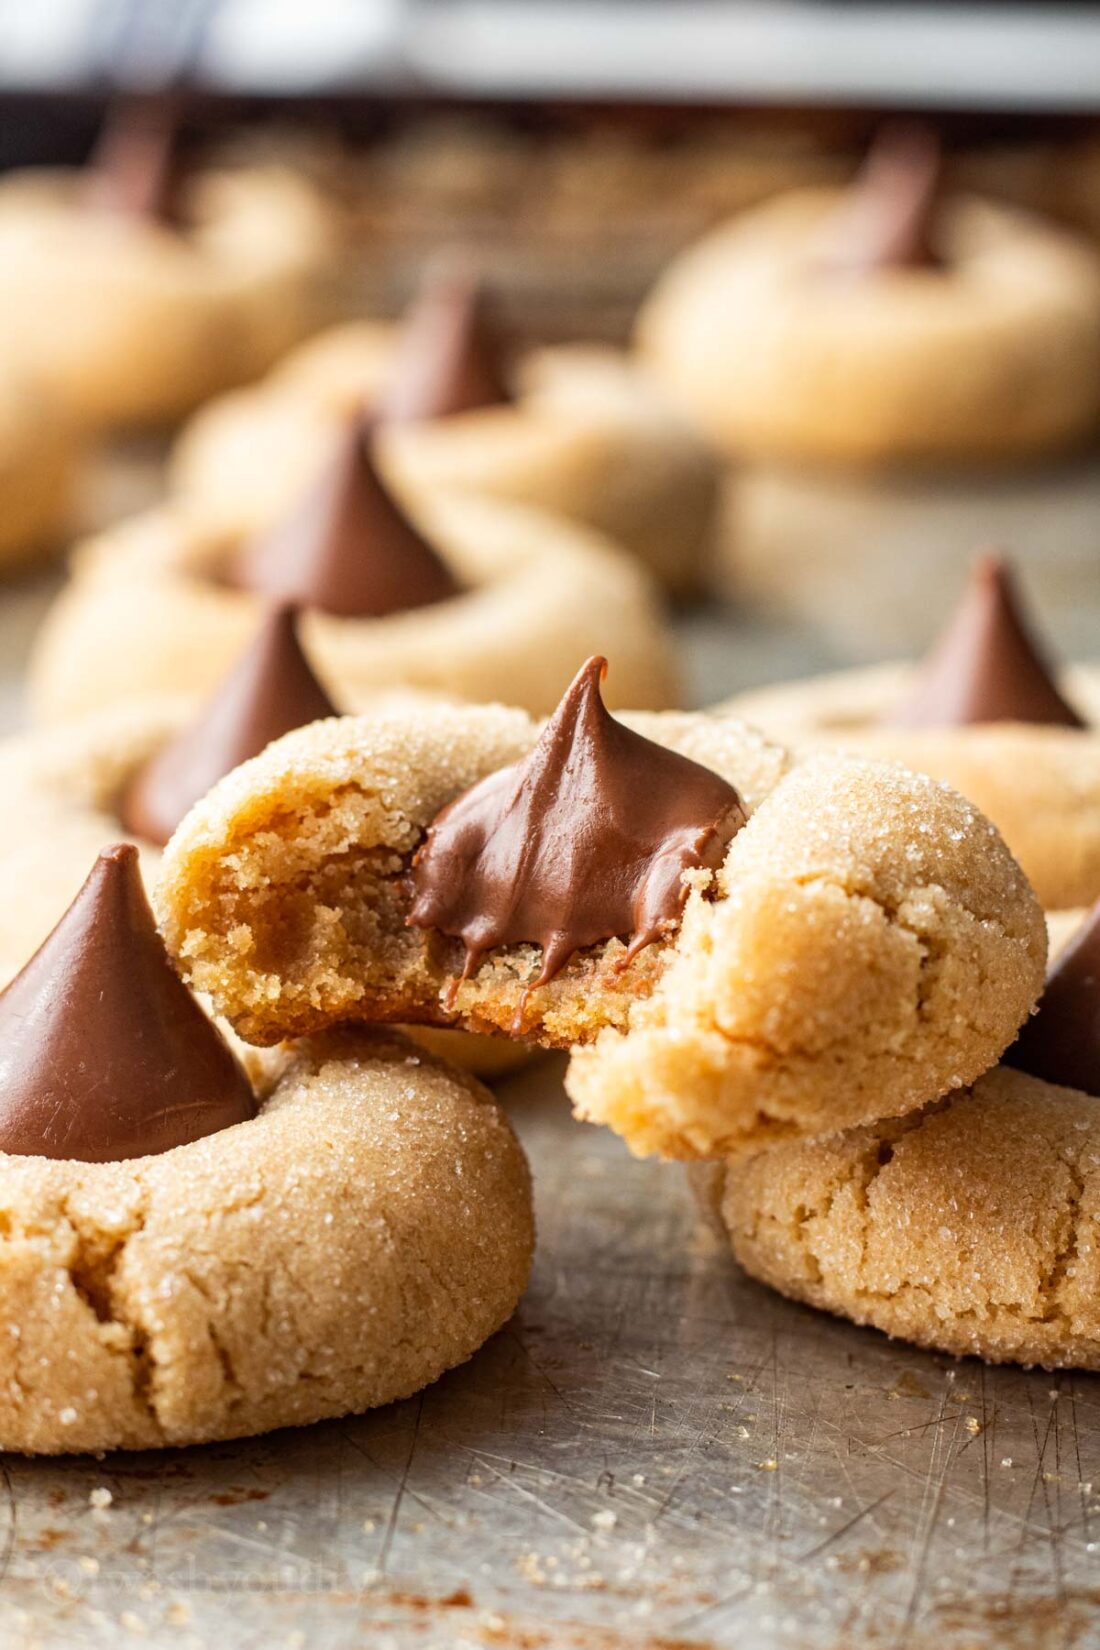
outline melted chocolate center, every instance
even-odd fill
[[[86,168],[83,190],[84,204],[95,210],[172,225],[179,223],[181,174],[177,121],[169,107],[162,103],[122,104],[109,112]]]
[[[918,125],[892,124],[881,129],[846,200],[830,220],[823,234],[819,264],[832,272],[862,278],[877,272],[892,269],[934,269],[944,265],[935,243],[936,218],[942,187],[942,154],[934,133]]]
[[[259,633],[196,721],[152,758],[132,780],[119,802],[118,817],[126,830],[159,846],[167,842],[188,811],[223,776],[267,747],[275,739],[310,722],[338,714],[310,667],[297,639],[295,610],[286,606],[275,609],[265,620]]]
[[[1024,1026],[1015,1044],[1003,1055],[1006,1064],[1049,1082],[1100,1097],[1100,902],[1093,907],[1081,929],[1053,965],[1036,1012]]]
[[[532,751],[521,763],[490,775],[439,813],[414,859],[411,875],[415,899],[407,922],[463,940],[467,952],[464,977],[473,971],[484,953],[499,945],[532,943],[544,950],[538,985],[550,981],[576,950],[617,936],[629,940],[628,959],[679,923],[687,896],[685,872],[717,868],[746,817],[737,791],[712,771],[635,733],[609,715],[598,690],[607,662],[593,657],[580,670]]]
[[[940,728],[984,723],[1015,722],[1081,728],[1086,724],[1059,691],[1051,671],[1031,636],[1007,561],[991,553],[978,560],[957,610],[923,668],[911,698],[887,718],[891,726],[914,728]]]
[[[103,851],[76,899],[46,941],[0,997],[0,1151],[98,1163],[164,1152],[253,1117],[256,1107],[249,1080],[216,1027],[207,1018],[171,966],[143,889],[137,849],[123,844]]]
[[[381,422],[414,422],[441,418],[481,408],[506,404],[512,401],[499,338],[491,318],[488,298],[481,283],[458,275],[434,281],[420,298],[406,322],[391,381],[378,409]]]
[[[235,569],[235,582],[279,602],[315,608],[343,617],[379,617],[440,602],[458,593],[460,587],[445,564],[407,518],[379,476],[368,447],[371,432],[357,419],[340,434],[325,470],[295,508],[276,528],[244,550]]]

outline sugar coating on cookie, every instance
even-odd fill
[[[529,752],[539,729],[520,712],[474,707],[322,724],[290,736],[229,777],[193,812],[169,846],[157,898],[167,942],[187,975],[248,1040],[264,1044],[347,1019],[399,1019],[509,1033],[520,1013],[526,1038],[575,1050],[566,1085],[581,1115],[616,1128],[636,1151],[688,1156],[733,1153],[789,1136],[820,1132],[908,1109],[980,1075],[1010,1041],[1041,989],[1046,935],[1034,895],[989,822],[948,788],[896,768],[827,755],[791,771],[786,752],[735,721],[688,715],[624,717],[647,737],[710,767],[735,787],[749,816],[717,872],[694,872],[680,928],[627,960],[621,937],[580,950],[544,985],[540,947],[516,943],[491,951],[465,979],[461,942],[409,928],[409,865],[433,819],[461,793]]]
[[[354,1412],[407,1396],[469,1356],[509,1317],[526,1283],[534,1240],[529,1178],[524,1156],[504,1115],[480,1086],[440,1065],[394,1033],[359,1032],[323,1038],[298,1050],[256,1118],[176,1150],[118,1165],[4,1156],[5,1213],[0,1308],[7,1331],[0,1346],[0,1448],[31,1453],[137,1448],[238,1437]]]
[[[1095,1239],[1100,1212],[1100,1101],[1000,1066],[965,1091],[913,1115],[824,1140],[780,1146],[745,1163],[706,1165],[699,1174],[700,1195],[728,1231],[736,1257],[751,1274],[789,1296],[927,1347],[992,1360],[1100,1370],[1100,1247]]]

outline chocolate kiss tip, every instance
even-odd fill
[[[117,811],[121,825],[139,838],[163,846],[188,812],[220,779],[281,736],[311,722],[339,714],[313,672],[297,638],[297,610],[286,604],[274,608],[263,622],[257,636],[196,720],[143,766],[124,792]]]
[[[544,961],[536,985],[548,983],[578,949],[617,937],[630,941],[624,961],[677,926],[687,897],[686,872],[717,868],[746,817],[736,790],[713,771],[643,737],[609,715],[598,689],[607,661],[595,655],[580,668],[528,757],[518,764],[491,774],[444,809],[432,824],[412,866],[413,902],[407,920],[411,926],[436,930],[464,942],[468,976],[486,952],[499,945],[530,944],[541,946]],[[516,1015],[520,1030],[524,1004]]]
[[[842,205],[832,214],[823,236],[822,263],[834,272],[860,276],[891,269],[938,268],[944,263],[934,243],[934,228],[942,181],[942,150],[934,130],[915,122],[887,122],[876,135],[859,174]]]
[[[108,112],[85,170],[84,202],[96,210],[171,224],[177,216],[180,177],[178,121],[174,110],[167,101],[123,102]]]
[[[164,1152],[250,1118],[255,1112],[254,1096],[242,1067],[172,968],[145,895],[137,850],[128,843],[103,850],[72,905],[33,957],[0,996],[0,1152],[91,1162],[115,1161]]]
[[[357,417],[345,426],[321,475],[283,521],[243,551],[234,574],[237,584],[273,599],[345,617],[382,617],[436,603],[457,594],[460,588],[448,568],[399,507],[379,475],[370,450],[370,432]]]
[[[1092,907],[1080,929],[1053,965],[1037,1009],[1003,1059],[1006,1064],[1048,1082],[1100,1097],[1100,901]]]
[[[405,322],[390,382],[380,401],[379,414],[385,423],[421,422],[512,402],[501,343],[492,320],[490,305],[483,283],[468,275],[452,272],[429,281]]]
[[[919,729],[942,728],[985,723],[1007,722],[1081,728],[1086,724],[1062,694],[1031,634],[1007,559],[991,551],[978,558],[957,609],[920,672],[912,697],[886,719],[891,726]]]

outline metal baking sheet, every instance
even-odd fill
[[[50,1461],[0,1457],[0,1650],[97,1650],[147,1644],[179,1650],[482,1650],[688,1650],[1085,1650],[1100,1643],[1100,1382],[937,1359],[785,1302],[745,1279],[696,1217],[678,1167],[633,1161],[611,1135],[572,1121],[553,1060],[501,1087],[536,1172],[540,1244],[532,1285],[514,1321],[470,1362],[418,1397],[367,1416],[207,1449]],[[703,703],[775,675],[807,673],[829,661],[813,638],[710,611],[682,622],[691,699]],[[52,583],[42,578],[20,586],[0,604],[0,714],[8,726],[18,714],[17,672]]]
[[[745,1279],[697,1219],[678,1167],[634,1161],[610,1135],[571,1120],[553,1060],[514,1079],[501,1090],[533,1158],[541,1242],[532,1286],[514,1321],[470,1362],[415,1399],[360,1417],[228,1446],[104,1458],[0,1463],[0,1642],[22,1649],[148,1643],[238,1650],[505,1646],[513,1650],[678,1650],[704,1645],[770,1650],[1077,1649],[1100,1642],[1100,1384],[1093,1378],[994,1368],[929,1356],[783,1301]]]

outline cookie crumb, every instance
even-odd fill
[[[604,1509],[592,1515],[591,1522],[594,1528],[601,1530],[611,1530],[617,1523],[617,1514],[609,1509]]]

